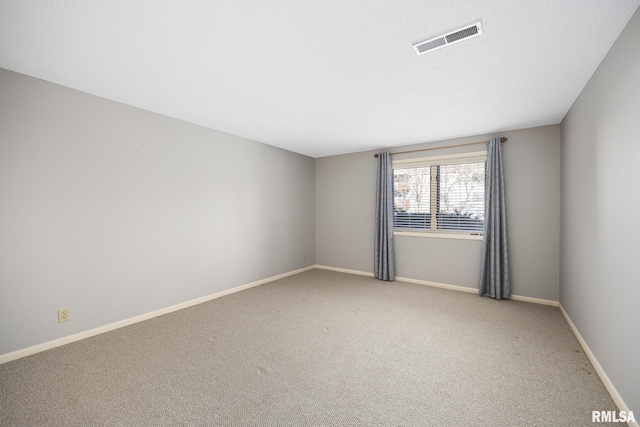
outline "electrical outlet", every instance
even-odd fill
[[[58,322],[60,323],[65,322],[70,320],[70,310],[69,308],[66,308],[58,310]]]

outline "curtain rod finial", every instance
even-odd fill
[[[373,157],[378,158],[379,156],[379,154],[377,153],[373,155],[375,156]]]
[[[500,140],[500,142],[504,143],[505,142],[508,140],[506,137],[501,137]]]

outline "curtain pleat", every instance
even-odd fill
[[[494,299],[510,298],[511,291],[509,268],[505,196],[501,144],[499,138],[493,138],[488,142],[486,184],[485,189],[485,207],[484,234],[482,246],[480,284],[479,295],[489,294]]]
[[[393,229],[393,175],[391,154],[387,152],[379,154],[378,159],[377,181],[376,188],[375,247],[374,264],[375,275],[379,280],[393,281],[395,277],[394,256]]]

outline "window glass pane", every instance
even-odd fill
[[[423,167],[399,168],[394,169],[394,228],[425,229],[431,229],[430,206],[430,166]]]
[[[449,230],[476,231],[483,231],[484,207],[485,162],[448,164],[439,166],[439,182],[438,229]]]

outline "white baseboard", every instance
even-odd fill
[[[609,393],[620,411],[629,412],[629,409],[602,367],[575,325],[561,304],[558,304],[560,310],[587,356],[600,378]],[[640,427],[637,421],[636,422],[628,422],[628,427]]]
[[[430,281],[395,276],[395,280],[410,283],[445,289],[477,294],[478,290],[477,289],[456,285],[447,284]],[[517,295],[511,295],[512,300],[528,302],[559,307],[559,301]],[[365,276],[374,277],[373,273],[342,268],[320,265],[316,265],[315,268]]]
[[[539,298],[525,296],[517,295],[511,295],[511,299],[513,300],[533,303],[538,304],[547,305],[557,307],[559,307],[559,303],[558,301]]]
[[[351,274],[358,275],[366,276],[370,277],[374,277],[374,275],[375,274],[362,271],[342,268],[320,265],[315,264],[315,268],[320,269],[333,271]]]
[[[127,326],[169,313],[193,306],[237,292],[261,285],[290,276],[304,272],[316,268],[312,265],[307,267],[270,277],[198,298],[130,318],[64,337],[8,353],[0,355],[0,364],[8,362],[77,341]]]
[[[396,276],[395,279],[399,281],[433,287],[444,289],[457,291],[461,292],[477,294],[479,290],[471,288],[457,285],[446,284],[437,282],[401,277]]]

